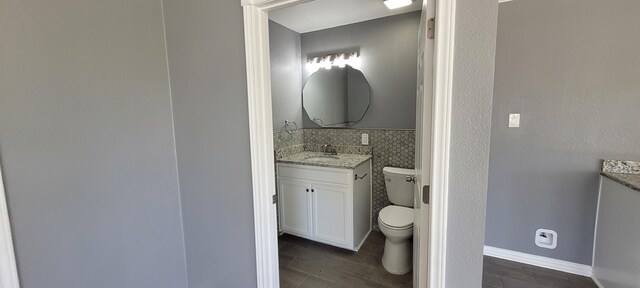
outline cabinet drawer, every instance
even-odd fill
[[[336,184],[347,185],[350,181],[349,170],[342,169],[318,167],[299,165],[280,164],[278,167],[278,173],[279,177],[283,177],[300,179],[330,183]]]

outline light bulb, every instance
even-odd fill
[[[383,2],[388,8],[389,9],[395,9],[407,6],[412,4],[413,0],[387,0]]]

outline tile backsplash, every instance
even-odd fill
[[[374,230],[379,231],[377,218],[380,210],[390,204],[387,197],[382,169],[387,166],[411,169],[415,168],[415,129],[334,129],[322,128],[320,129],[300,129],[296,134],[280,133],[274,133],[274,149],[276,149],[276,158],[283,153],[294,153],[304,151],[320,151],[322,145],[329,144],[337,148],[339,153],[362,154],[372,154],[372,173],[373,213],[372,218]],[[369,134],[369,145],[363,147],[360,142],[362,134]]]
[[[283,148],[291,147],[292,146],[305,144],[303,140],[304,134],[304,129],[298,129],[292,134],[285,132],[280,132],[274,133],[274,150],[277,151]]]

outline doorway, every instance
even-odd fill
[[[251,140],[254,193],[254,217],[256,225],[256,241],[258,269],[258,282],[260,287],[278,287],[277,232],[277,213],[275,192],[274,145],[272,138],[274,132],[271,102],[271,69],[269,54],[268,12],[308,1],[260,1],[260,3],[245,3],[245,37],[246,35]],[[421,235],[428,235],[429,241],[422,251],[418,263],[430,263],[424,270],[430,272],[417,276],[416,287],[442,287],[444,272],[445,233],[436,233],[446,228],[445,210],[446,196],[446,186],[442,184],[446,178],[447,170],[442,168],[446,158],[436,157],[425,166],[433,169],[421,169],[421,181],[432,178],[433,182],[429,190],[420,185],[416,199],[431,203],[431,210],[439,212],[422,222],[423,231],[432,231]],[[445,46],[450,42],[442,41],[442,47],[438,70],[438,62],[430,64],[436,67],[434,75],[445,84],[439,85],[436,79],[431,91],[441,91],[442,98],[435,97],[431,104],[435,108],[444,107],[443,113],[434,113],[427,125],[433,127],[433,138],[427,143],[434,144],[427,147],[429,155],[446,155],[447,144],[445,134],[448,128],[446,108],[447,99],[450,95],[450,73],[444,73],[451,63],[450,47]],[[431,27],[445,34],[452,33],[451,21],[446,21],[442,25]],[[442,15],[451,15],[453,9],[445,3],[439,8]],[[422,192],[441,191],[436,197],[433,192],[422,198]],[[426,20],[424,16],[420,23],[425,22],[423,29],[426,38]],[[429,9],[425,4],[421,10]],[[436,12],[433,4],[432,16]],[[452,41],[452,37],[448,37],[447,41]],[[427,281],[433,284],[427,286]],[[435,245],[438,249],[432,250]],[[430,250],[434,252],[425,253]]]

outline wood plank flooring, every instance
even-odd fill
[[[591,278],[538,267],[520,263],[484,256],[483,288],[598,288]]]
[[[354,252],[322,244],[286,234],[279,237],[280,287],[285,288],[296,287],[300,288],[349,287],[378,287],[383,288],[396,287],[400,288],[412,287],[412,272],[399,276],[388,273],[382,266],[381,259],[384,249],[384,236],[378,232],[372,232],[359,252]],[[597,288],[593,281],[589,278],[490,257],[485,257],[482,288]]]
[[[372,232],[361,248],[357,253],[350,251],[318,243],[286,234],[279,237],[280,287],[284,288],[295,287],[364,287],[412,287],[412,273],[398,276],[389,273],[382,267],[381,260],[384,249],[384,236],[378,232]]]

